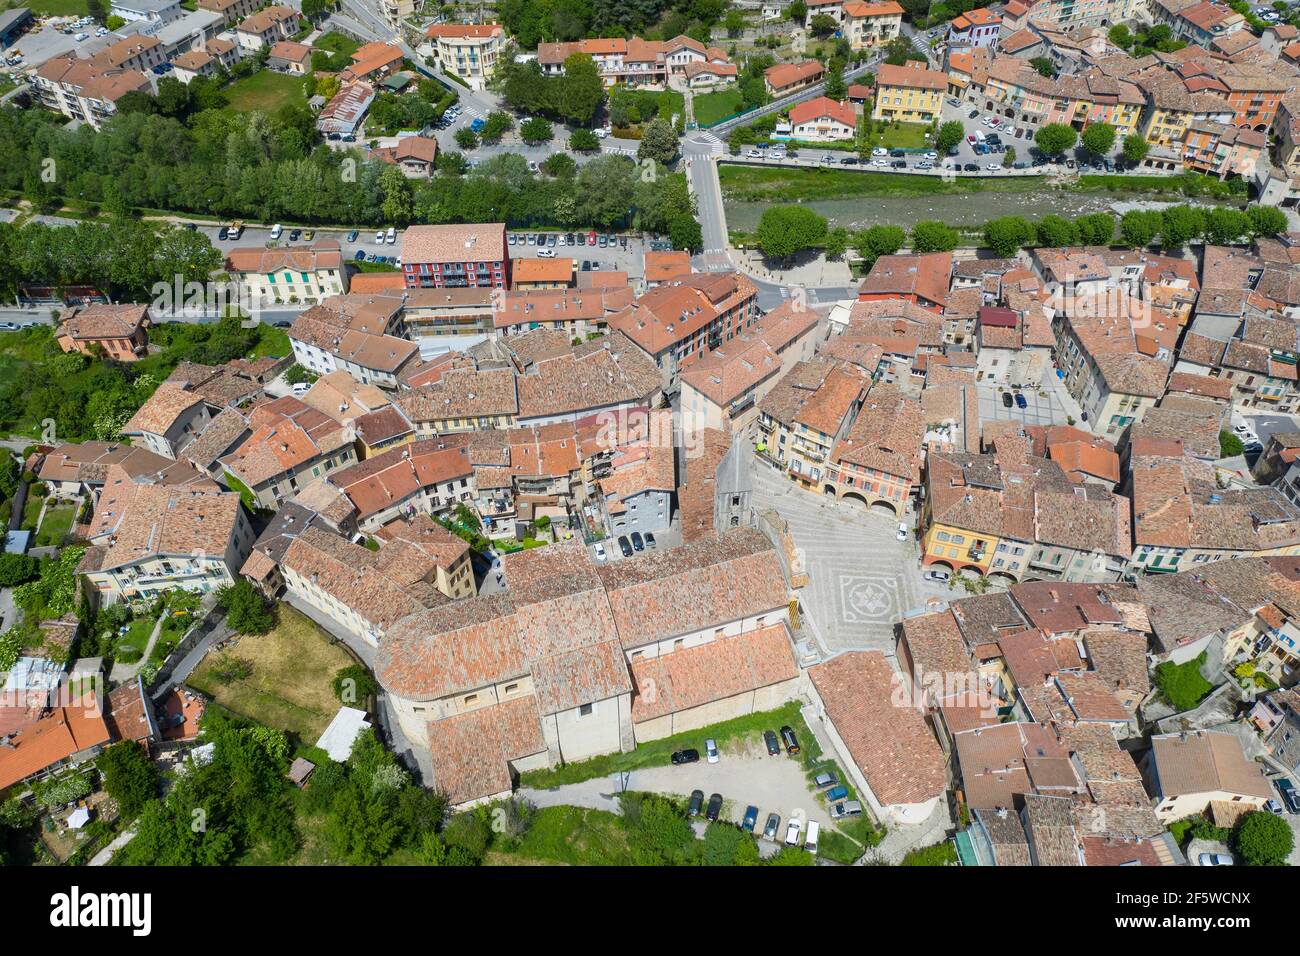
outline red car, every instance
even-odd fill
[[[595,246],[597,242],[597,234],[594,232],[590,232],[587,236],[587,244],[590,246]]]

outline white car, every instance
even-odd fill
[[[383,244],[385,241],[385,231],[381,229],[376,232],[375,237],[375,242],[378,244]]]
[[[871,161],[870,165],[873,167],[888,168],[890,163],[887,159],[877,158]]]
[[[395,244],[397,236],[396,231],[394,227],[389,227],[386,236],[386,240],[388,244]]]
[[[897,529],[896,534],[897,540],[904,541],[908,539],[908,530],[906,525],[900,522]]]
[[[937,153],[933,151],[928,151],[924,154],[924,158],[928,159],[933,160],[937,159]]]
[[[278,240],[282,234],[283,230],[281,224],[275,224],[270,231],[270,238],[273,240]]]
[[[610,134],[610,130],[606,128],[599,128],[594,131],[595,136],[600,139],[607,138]]]
[[[801,822],[795,818],[788,821],[785,842],[787,846],[798,846],[802,828]]]
[[[607,556],[604,546],[600,543],[595,544],[595,556],[598,561],[602,561],[606,560]]]
[[[992,172],[1001,171],[1003,167],[999,164],[994,163],[986,165],[986,170]]]
[[[79,42],[89,39],[89,34],[83,32],[76,35],[75,39]]]
[[[1201,853],[1198,858],[1198,865],[1203,866],[1230,866],[1234,865],[1232,857],[1225,854],[1219,854]]]
[[[720,755],[716,743],[713,737],[705,740],[705,751],[708,764],[718,763],[720,759]]]
[[[763,153],[756,148],[752,148],[747,151],[747,158],[763,158]]]
[[[537,257],[542,258],[556,258],[556,253],[553,249],[547,248],[540,248],[537,252]]]
[[[883,147],[877,147],[872,149],[871,155],[874,157],[881,157],[888,156],[888,150]]]

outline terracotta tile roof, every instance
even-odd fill
[[[226,270],[232,272],[258,273],[264,275],[284,270],[303,272],[314,272],[320,270],[338,270],[342,268],[343,261],[338,240],[318,240],[312,246],[296,246],[276,248],[249,247],[231,249],[226,255]]]
[[[118,481],[110,478],[101,494],[91,531],[92,540],[104,547],[98,570],[112,569],[155,555],[193,556],[201,552],[210,556],[225,556],[240,515],[241,506],[238,494],[134,483],[128,479]]]
[[[875,385],[871,389],[857,417],[843,440],[839,442],[832,453],[832,458],[837,462],[854,464],[919,484],[921,478],[922,450],[926,422],[920,402],[906,396],[897,386]]]
[[[1221,791],[1246,796],[1269,798],[1273,796],[1264,767],[1248,759],[1243,751],[1241,741],[1233,733],[1198,730],[1184,733],[1157,735],[1151,738],[1152,759],[1160,796],[1165,798]]]
[[[955,618],[950,610],[904,619],[900,628],[914,667],[913,678],[923,680],[925,674],[958,675],[968,673],[972,670],[970,653]]]
[[[0,749],[0,789],[7,788],[56,763],[110,741],[111,735],[100,703],[92,693],[80,700],[57,708],[47,715],[16,732],[9,740],[9,745]]]
[[[813,82],[820,78],[824,71],[822,64],[815,60],[807,60],[797,63],[780,64],[767,68],[764,73],[765,79],[770,88],[779,90],[800,83]]]
[[[741,333],[732,340],[703,354],[700,358],[679,373],[680,380],[706,397],[715,405],[725,408],[769,378],[780,373],[782,366],[780,359],[762,338],[755,337],[752,333]]]
[[[947,90],[948,75],[940,71],[927,69],[926,65],[910,60],[908,64],[900,65],[882,64],[877,71],[876,80],[878,87],[898,87],[922,89],[942,92]]]
[[[480,261],[494,262],[503,261],[508,257],[504,222],[478,224],[430,225],[411,226],[403,232],[401,259],[404,264]]]
[[[808,670],[808,675],[825,706],[826,714],[882,806],[919,804],[941,797],[948,785],[942,752],[919,710],[894,705],[895,684],[899,679],[881,652],[846,652]]]
[[[202,402],[199,396],[175,383],[164,381],[121,429],[125,435],[148,433],[163,436],[185,412]]]
[[[114,305],[95,303],[62,310],[57,319],[56,336],[68,335],[75,340],[95,340],[107,338],[127,338],[133,335],[149,317],[149,306],[141,304]]]
[[[565,257],[557,257],[552,259],[540,258],[523,258],[515,259],[512,265],[512,282],[516,287],[522,284],[542,282],[551,283],[569,283],[574,277],[574,259]]]
[[[801,102],[790,108],[789,113],[790,123],[797,125],[825,117],[843,124],[851,128],[856,128],[856,112],[850,103],[836,101],[825,96],[820,96],[807,101]]]
[[[1061,797],[1026,794],[1025,799],[1024,818],[1033,860],[1039,866],[1082,866],[1082,855],[1078,836],[1075,830],[1071,800]]]
[[[663,282],[692,273],[689,253],[684,251],[647,251],[644,256],[644,270],[646,282],[651,283]]]
[[[434,777],[433,784],[445,793],[453,806],[484,797],[505,793],[512,789],[513,781],[508,762],[546,750],[535,696],[529,695],[467,712],[430,724],[428,740]]]
[[[412,422],[416,423],[498,416],[515,416],[518,411],[515,377],[510,369],[477,370],[473,368],[451,368],[441,374],[437,380],[416,387],[398,397],[395,402]]]
[[[879,257],[859,287],[859,295],[892,295],[896,297],[915,296],[942,306],[947,301],[953,258],[952,253],[931,253],[914,255],[891,255]]]
[[[686,710],[795,679],[800,672],[792,653],[789,635],[783,623],[729,637],[719,638],[704,644],[631,662],[632,679],[637,690],[632,703],[632,720],[639,722]]]
[[[332,474],[329,478],[330,483],[342,491],[354,505],[359,519],[363,520],[394,506],[423,491],[471,476],[472,470],[465,447],[445,447],[436,438],[395,447]]]
[[[622,334],[614,332],[598,339],[567,349],[563,355],[541,361],[517,380],[519,415],[523,418],[587,412],[615,405],[649,404],[661,388],[660,372],[651,359],[639,350]]]
[[[251,488],[350,446],[353,440],[352,430],[293,397],[287,396],[254,409],[250,417],[251,435],[232,453],[221,459],[222,464]]]
[[[786,608],[789,596],[782,570],[767,537],[751,529],[737,529],[717,538],[703,538],[671,550],[644,556],[635,561],[618,561],[595,568],[604,586],[625,649]]]

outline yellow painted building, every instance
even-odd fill
[[[985,534],[977,534],[967,530],[939,523],[931,523],[926,526],[922,539],[922,565],[927,566],[940,561],[949,565],[956,571],[965,567],[976,568],[983,575],[988,573],[993,555],[1000,541],[998,537]]]
[[[935,122],[939,116],[948,81],[946,73],[929,69],[915,60],[906,65],[898,66],[887,64],[881,66],[877,76],[877,94],[872,116],[876,120],[927,123]]]

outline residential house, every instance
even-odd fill
[[[1166,824],[1205,812],[1213,801],[1238,803],[1260,810],[1272,796],[1272,790],[1265,775],[1265,769],[1247,758],[1238,737],[1233,733],[1202,730],[1194,730],[1173,734],[1159,734],[1151,737],[1151,748],[1142,766],[1153,798],[1158,819]]]
[[[948,87],[948,75],[914,61],[901,65],[882,64],[877,71],[876,80],[877,93],[872,119],[892,122],[931,123],[939,119],[943,100]]]
[[[501,53],[506,43],[505,30],[498,24],[434,24],[427,27],[424,34],[432,50],[432,55],[442,71],[461,80],[473,90],[482,90],[495,73]]]
[[[339,295],[347,291],[347,274],[339,242],[332,239],[320,239],[309,246],[272,248],[245,247],[230,250],[226,257],[225,270],[238,280],[255,300],[262,302],[287,303],[303,302],[313,304],[329,296]]]
[[[101,354],[106,358],[124,362],[137,361],[147,353],[148,338],[147,329],[152,322],[148,306],[139,304],[113,305],[94,303],[63,310],[58,316],[54,337],[65,353],[76,351],[91,356]]]

